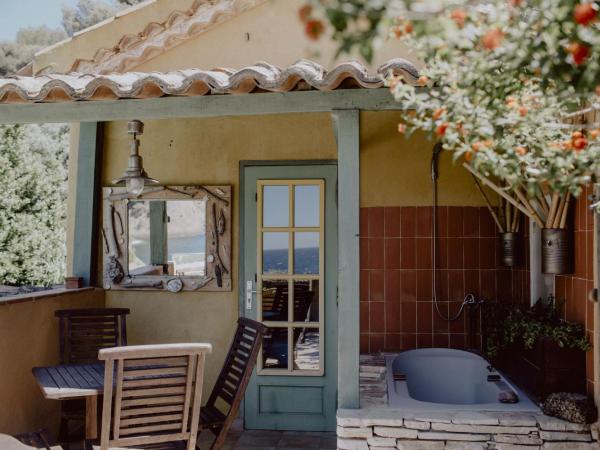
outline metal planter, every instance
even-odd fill
[[[502,265],[506,267],[514,267],[518,265],[518,247],[519,243],[518,238],[518,233],[512,232],[500,233],[501,247],[501,257]]]
[[[549,228],[545,228],[541,230],[542,236],[542,272],[546,274],[566,274],[572,272],[572,249],[571,236],[567,229]]]

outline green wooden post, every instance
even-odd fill
[[[338,209],[339,213],[338,240],[338,396],[338,408],[359,408],[359,296],[359,152],[360,148],[359,135],[359,110],[334,110],[332,114],[338,149]]]
[[[103,138],[103,124],[98,122],[86,122],[80,124],[80,131],[78,148],[76,189],[73,251],[72,258],[72,264],[73,276],[83,277],[85,286],[92,286],[96,284],[99,222],[100,194],[100,179]]]

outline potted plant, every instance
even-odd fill
[[[590,349],[591,345],[585,334],[583,325],[565,321],[559,317],[560,306],[551,298],[546,301],[539,300],[533,307],[528,309],[495,303],[487,304],[484,310],[483,332],[485,337],[485,352],[492,362],[512,379],[540,401],[551,393],[564,391],[585,393],[585,352]]]

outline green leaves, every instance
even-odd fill
[[[590,101],[600,109],[600,98],[591,94],[600,83],[600,21],[574,22],[574,9],[579,2],[574,0],[528,0],[515,7],[507,5],[506,0],[493,0],[473,5],[466,0],[455,2],[404,0],[322,0],[315,2],[316,8],[323,8],[334,29],[334,37],[340,44],[340,52],[350,52],[357,49],[368,62],[373,58],[372,49],[380,34],[396,36],[426,64],[422,74],[428,78],[428,90],[419,90],[387,74],[388,83],[395,99],[414,112],[403,120],[408,135],[419,128],[441,141],[445,149],[455,152],[455,159],[464,158],[485,175],[498,177],[510,187],[525,185],[529,193],[541,189],[579,194],[582,184],[589,183],[595,173],[600,173],[600,139],[584,133],[585,141],[575,139],[565,119],[565,113]],[[444,117],[434,117],[435,111],[445,109]],[[422,12],[427,4],[430,10]]]

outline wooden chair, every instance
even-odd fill
[[[239,411],[240,406],[257,360],[258,354],[267,328],[261,323],[243,317],[238,319],[237,329],[223,367],[206,405],[201,409],[200,418],[200,428],[211,430],[216,437],[211,446],[211,450],[217,450],[222,448],[229,430]],[[229,406],[224,413],[217,404],[222,404]]]
[[[137,448],[181,442],[185,442],[185,450],[194,450],[196,443],[200,412],[205,355],[213,350],[210,344],[173,344],[121,347],[100,350],[99,359],[105,361],[105,377],[100,450],[118,447]]]
[[[126,316],[130,313],[130,309],[120,308],[91,308],[89,309],[71,309],[55,311],[55,315],[59,320],[59,343],[61,364],[97,363],[99,349],[127,345],[126,322]],[[61,403],[61,418],[59,436],[59,441],[65,443],[83,439],[83,426],[85,414],[85,402],[81,400],[66,400]],[[70,425],[73,422],[80,424],[80,432],[70,433]]]
[[[30,447],[48,450],[60,449],[62,447],[55,446],[55,440],[50,433],[49,430],[44,428],[36,431],[20,433],[12,436],[22,443]]]
[[[44,446],[40,447],[36,446],[32,446],[25,444],[16,438],[5,434],[0,434],[0,449],[5,450],[39,450],[43,449],[56,450],[62,450],[62,448],[57,446],[56,447]]]

